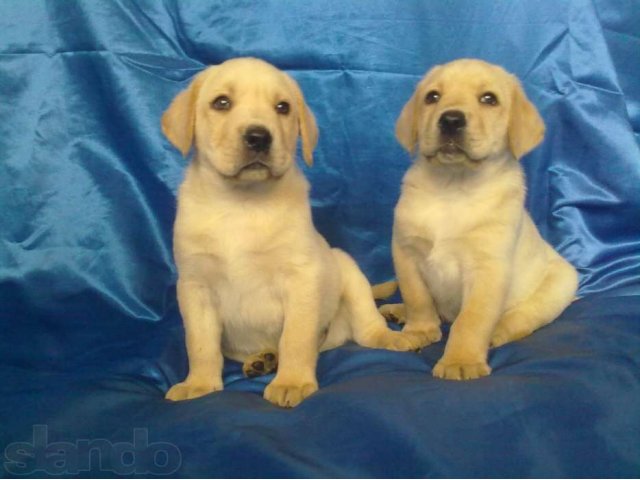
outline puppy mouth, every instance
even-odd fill
[[[250,182],[250,183],[257,182],[276,180],[280,178],[283,174],[272,163],[272,161],[268,161],[265,159],[256,158],[254,159],[249,159],[229,178],[237,181]]]
[[[253,182],[259,182],[268,180],[273,178],[274,176],[270,166],[261,161],[253,161],[246,164],[240,168],[234,177],[237,180]]]
[[[428,161],[436,161],[447,164],[452,163],[459,163],[463,162],[469,157],[465,149],[458,143],[453,140],[448,140],[442,143],[441,143],[423,154]]]
[[[440,145],[437,151],[438,152],[448,156],[453,155],[463,155],[468,156],[464,148],[454,141],[450,140]]]
[[[244,166],[240,168],[239,173],[246,171],[255,171],[262,170],[267,169],[265,170],[270,170],[270,166],[265,163],[265,162],[257,160],[258,161],[253,161]]]
[[[430,152],[422,154],[429,162],[436,160],[442,164],[472,163],[475,164],[482,162],[483,158],[479,158],[472,155],[459,143],[452,139],[448,139],[440,144]]]

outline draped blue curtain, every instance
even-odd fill
[[[313,169],[303,168],[311,183],[314,222],[330,243],[351,253],[373,283],[394,277],[389,247],[393,214],[402,176],[412,161],[394,140],[394,122],[420,77],[432,66],[461,57],[475,57],[499,64],[518,76],[548,125],[544,143],[522,160],[527,176],[527,206],[543,236],[579,269],[583,300],[558,324],[567,344],[543,337],[561,350],[574,342],[570,325],[591,325],[582,338],[587,353],[598,340],[593,332],[607,325],[617,346],[600,353],[607,356],[621,348],[637,364],[640,258],[640,6],[636,0],[508,1],[476,0],[326,0],[126,1],[3,0],[0,4],[0,369],[0,447],[29,436],[34,423],[50,424],[50,435],[113,435],[136,421],[161,428],[150,412],[155,411],[172,426],[178,409],[162,402],[163,391],[185,373],[186,360],[175,292],[176,271],[172,257],[172,232],[177,188],[188,162],[162,137],[158,120],[172,98],[204,67],[237,56],[259,56],[296,77],[318,121],[320,136]],[[238,440],[236,452],[205,443],[213,457],[196,452],[182,436],[185,465],[182,474],[311,475],[477,475],[520,474],[580,475],[639,472],[638,448],[628,427],[638,427],[638,373],[618,379],[630,424],[610,426],[618,436],[602,434],[604,454],[580,434],[576,452],[552,465],[521,451],[515,461],[487,447],[477,450],[494,457],[494,470],[476,466],[471,446],[457,467],[437,457],[434,443],[413,445],[409,424],[429,432],[429,412],[409,401],[412,416],[395,431],[382,424],[394,404],[381,400],[365,424],[349,416],[342,427],[325,419],[326,432],[313,432],[322,451],[306,445],[304,434],[281,417],[273,424],[261,417],[263,380],[242,380],[237,365],[229,362],[225,379],[228,392],[215,396],[218,415],[235,405],[252,419],[283,442],[270,453],[248,436],[261,468],[239,460],[250,454]],[[350,345],[320,358],[321,387],[348,380],[356,383],[345,402],[366,402],[378,377],[357,383],[360,371],[398,374],[387,380],[410,398],[420,398],[441,345],[418,356],[367,351]],[[465,432],[462,417],[450,429],[465,437],[460,448],[502,433]],[[496,352],[494,360],[504,366],[518,356],[517,344]],[[501,403],[524,397],[518,387],[502,383]],[[287,453],[286,432],[299,440],[298,454]],[[312,411],[342,418],[335,403]],[[574,440],[569,429],[580,427],[557,420],[564,428],[558,438]],[[440,392],[455,404],[457,387],[448,385]],[[181,415],[207,415],[194,402]],[[398,379],[419,369],[421,374],[405,384]],[[613,396],[598,385],[593,397]],[[468,384],[459,387],[471,395],[480,395]],[[554,396],[553,389],[544,384],[540,390]],[[226,431],[217,423],[209,432]]]

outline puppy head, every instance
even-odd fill
[[[500,67],[477,60],[463,59],[433,68],[420,82],[408,103],[404,106],[396,125],[396,137],[403,147],[413,154],[417,146],[419,155],[434,163],[443,164],[453,164],[476,167],[486,160],[503,156],[506,151],[510,151],[513,157],[518,159],[538,145],[544,136],[544,124],[536,109],[526,96],[518,80]]]
[[[295,80],[266,62],[251,58],[237,58],[207,69],[197,75],[188,88],[178,94],[162,117],[162,130],[171,143],[186,157],[194,141],[198,154],[198,159],[209,163],[222,177],[231,181],[249,183],[281,178],[294,162],[298,134],[302,140],[303,158],[308,165],[312,165],[312,153],[317,141],[318,133],[314,116],[305,103],[302,93]]]

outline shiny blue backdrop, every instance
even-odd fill
[[[179,476],[637,476],[640,471],[640,29],[640,4],[635,0],[511,1],[474,0],[178,1],[82,1],[4,0],[0,5],[0,393],[0,452],[15,442],[33,441],[33,425],[47,425],[49,441],[75,442],[81,438],[131,441],[133,427],[147,428],[152,441],[172,442],[181,450]],[[237,363],[227,362],[225,392],[179,405],[163,401],[163,392],[186,373],[186,358],[175,294],[176,271],[170,250],[176,191],[187,164],[160,134],[159,118],[173,96],[207,65],[246,55],[261,57],[297,78],[318,121],[321,134],[313,169],[304,169],[312,184],[313,220],[331,244],[351,252],[373,283],[393,277],[389,246],[393,209],[409,159],[393,138],[394,121],[421,76],[433,65],[462,57],[478,57],[499,64],[518,75],[548,125],[544,143],[523,160],[528,186],[527,206],[545,238],[580,270],[582,297],[556,322],[527,339],[491,352],[492,377],[474,382],[453,383],[434,380],[428,373],[443,350],[443,342],[417,354],[374,351],[351,345],[321,355],[319,370],[320,392],[294,411],[277,410],[259,397],[267,379],[243,380]],[[5,474],[45,475],[34,457],[26,458],[23,469],[4,458]],[[110,462],[87,473],[95,476],[114,475]]]

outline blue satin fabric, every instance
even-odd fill
[[[42,1],[4,0],[0,7],[0,377],[0,449],[32,438],[34,425],[48,425],[49,442],[86,439],[130,440],[133,428],[146,428],[151,439],[178,446],[182,462],[174,476],[638,476],[640,470],[640,123],[640,9],[635,2],[621,0],[496,2],[489,0],[418,1],[350,0],[307,1]],[[390,233],[400,181],[410,161],[393,137],[394,122],[421,75],[431,66],[460,57],[476,57],[498,63],[518,75],[548,125],[544,143],[523,160],[528,186],[527,206],[544,237],[579,269],[581,297],[557,322],[522,341],[491,353],[492,376],[475,382],[454,383],[435,380],[428,373],[443,350],[443,341],[417,354],[376,351],[349,345],[321,355],[318,374],[322,390],[293,411],[278,410],[259,396],[270,378],[243,380],[238,364],[227,361],[224,392],[178,405],[163,401],[164,391],[187,372],[183,333],[175,296],[176,271],[170,251],[176,191],[187,163],[159,132],[159,117],[172,99],[204,66],[244,55],[259,56],[290,72],[300,83],[319,124],[320,136],[313,169],[304,169],[311,182],[314,221],[331,244],[351,252],[373,283],[391,278]],[[45,475],[30,458],[21,474]],[[108,463],[83,475],[113,476]],[[17,476],[5,459],[0,461],[0,473]]]

